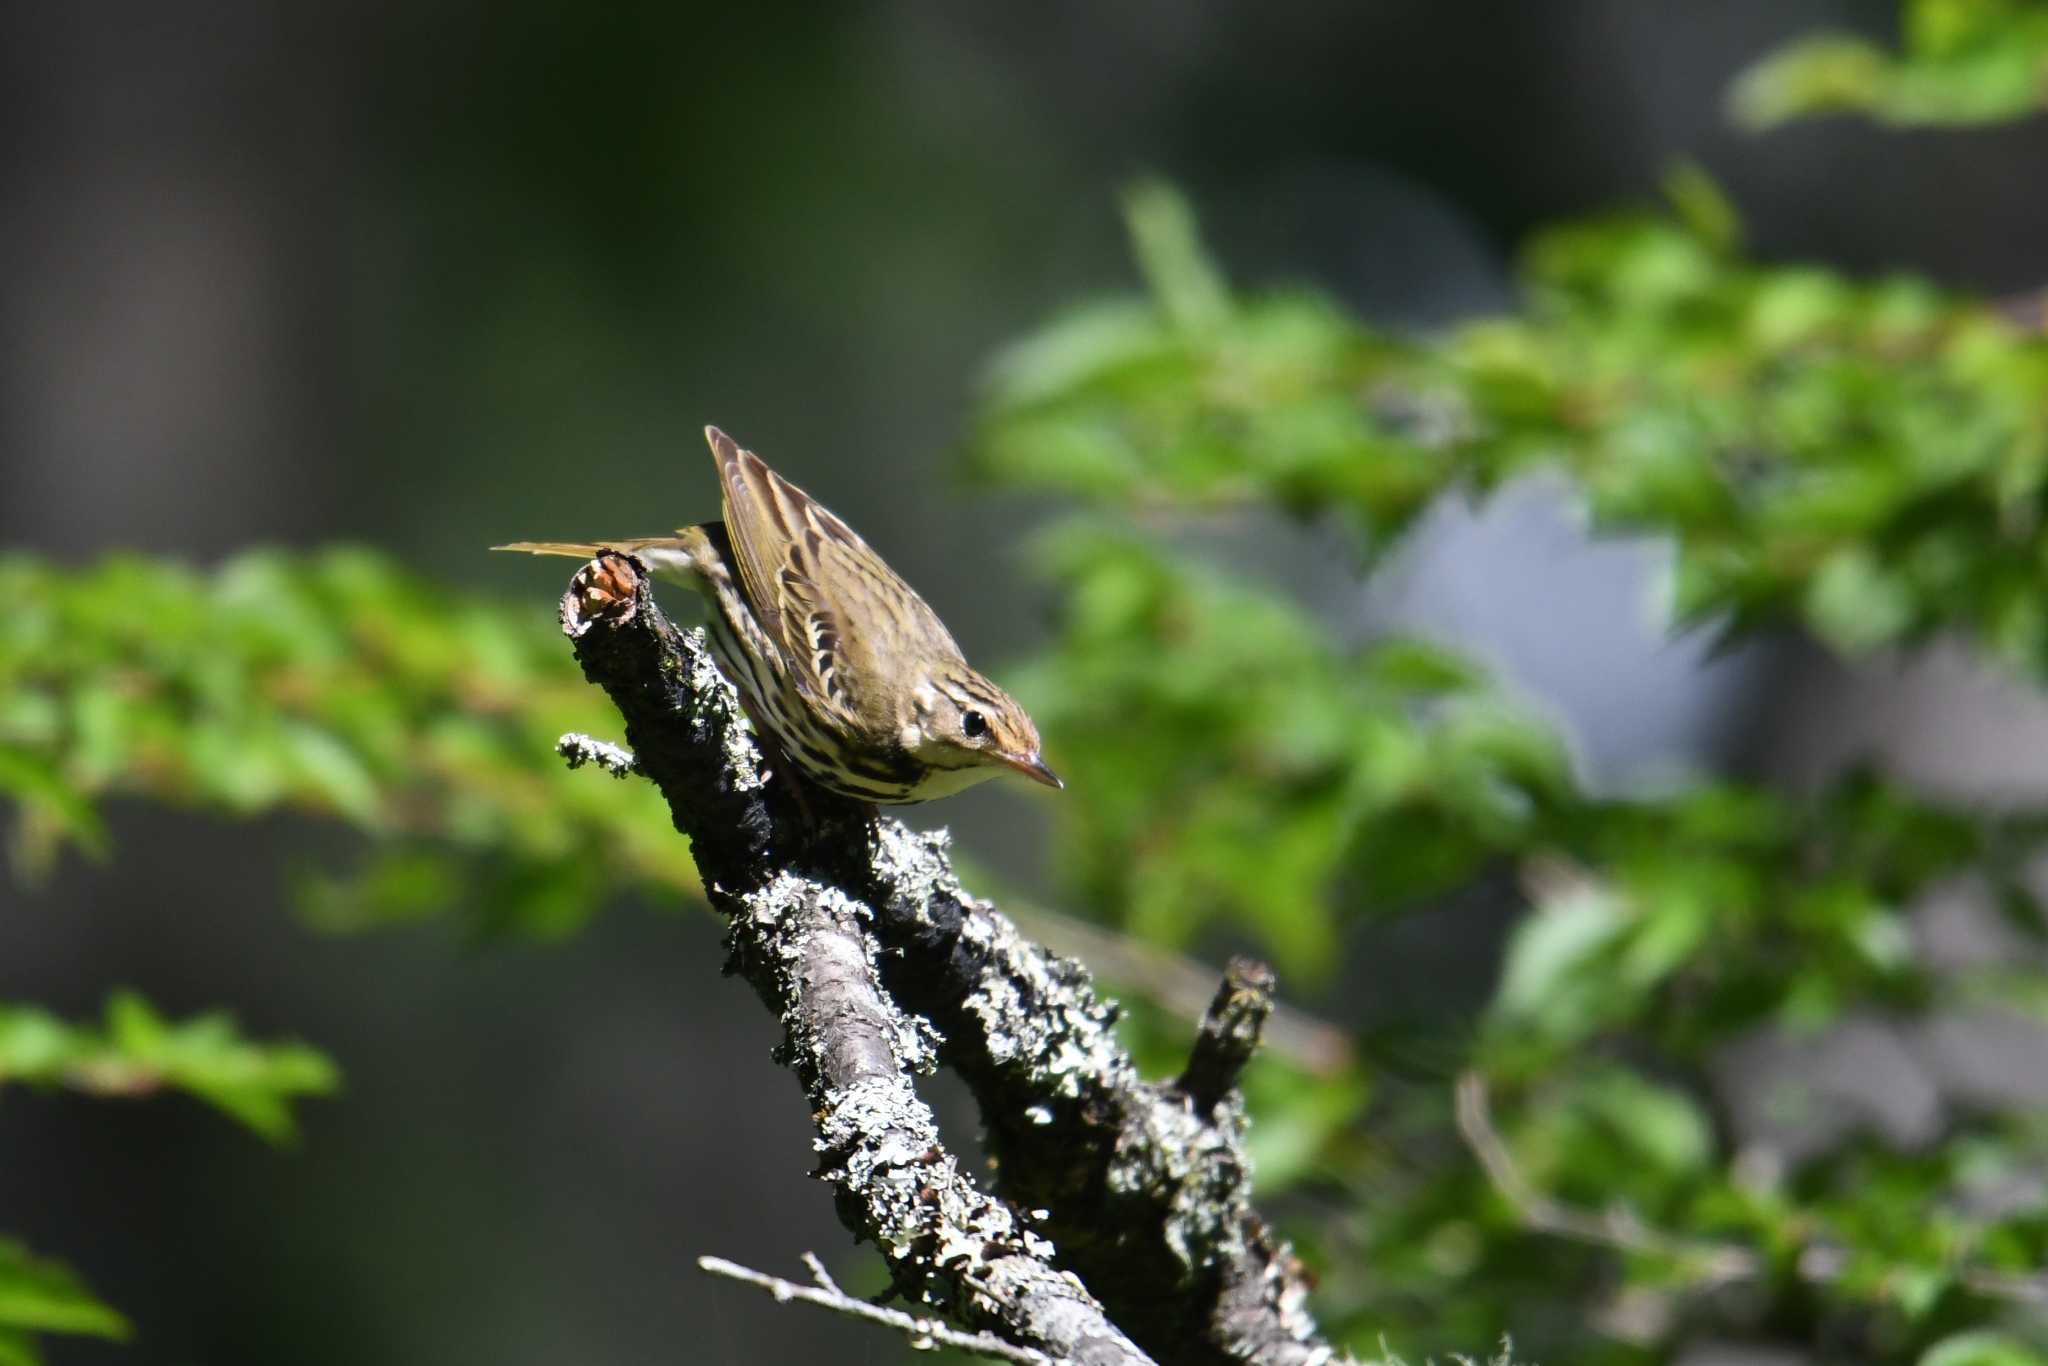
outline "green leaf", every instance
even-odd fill
[[[175,1025],[161,1018],[140,996],[123,991],[109,1001],[106,1030],[111,1047],[124,1062],[157,1072],[168,1082],[216,1106],[271,1142],[289,1142],[296,1134],[289,1102],[299,1096],[331,1094],[339,1084],[338,1070],[322,1054],[302,1044],[256,1045],[242,1040],[228,1016],[209,1013]]]
[[[1422,640],[1396,637],[1380,640],[1365,661],[1373,679],[1387,687],[1421,696],[1470,692],[1481,688],[1485,681],[1482,671],[1471,662],[1441,647]]]
[[[1576,1036],[1591,1028],[1602,1016],[1602,988],[1586,970],[1626,932],[1630,917],[1622,902],[1606,891],[1586,886],[1546,902],[1516,928],[1510,940],[1493,1010],[1508,1026],[1533,1026],[1550,1035]]]
[[[1681,221],[1702,241],[1723,252],[1733,252],[1741,246],[1744,231],[1739,210],[1716,182],[1695,162],[1682,162],[1667,173],[1663,186],[1664,192]]]
[[[280,741],[300,779],[315,796],[331,804],[336,811],[367,827],[380,822],[382,804],[377,783],[367,764],[338,737],[308,724],[290,723],[280,727]]]
[[[1856,111],[1898,125],[1971,125],[2013,119],[2042,109],[2048,98],[2041,76],[2048,67],[2048,10],[2034,0],[1905,0],[1904,50],[1894,55],[1858,37],[1824,34],[1793,41],[1744,72],[1731,89],[1729,104],[1737,123],[1762,130],[1801,117]]]
[[[22,805],[24,826],[16,845],[17,861],[31,874],[45,871],[60,840],[72,840],[95,857],[104,857],[108,851],[107,829],[89,799],[61,777],[54,764],[0,743],[0,792],[12,796]]]
[[[1935,1344],[1920,1356],[1917,1366],[2043,1366],[2048,1363],[2048,1354],[2010,1337],[1991,1331],[1974,1331],[1951,1336]]]
[[[1219,325],[1230,311],[1229,289],[1202,246],[1191,207],[1176,189],[1161,181],[1146,181],[1132,187],[1125,195],[1125,212],[1138,262],[1162,311],[1177,326],[1188,331],[1206,331]]]
[[[1242,1082],[1248,1106],[1255,1119],[1247,1135],[1247,1147],[1261,1192],[1285,1190],[1308,1178],[1329,1161],[1330,1151],[1363,1112],[1369,1090],[1364,1078],[1353,1072],[1310,1080],[1267,1061],[1249,1068]]]
[[[992,401],[1007,407],[1025,408],[1092,386],[1108,384],[1135,368],[1171,360],[1173,344],[1161,328],[1156,311],[1141,301],[1118,299],[1087,304],[1046,330],[1006,347],[990,362],[985,381]]]
[[[33,1337],[24,1331],[0,1327],[0,1366],[42,1366],[43,1358]]]
[[[1889,73],[1884,52],[1866,40],[1852,36],[1822,35],[1790,44],[1742,73],[1729,92],[1729,111],[1737,123],[1753,131],[1766,130],[1800,117],[1871,109],[1877,104]]]
[[[1912,623],[1917,612],[1911,589],[1899,575],[1882,567],[1868,550],[1850,547],[1831,555],[1813,580],[1807,596],[1807,618],[1821,638],[1848,655],[1861,654],[1896,640]]]
[[[71,1025],[33,1009],[0,1006],[0,1082],[62,1085],[99,1095],[134,1096],[164,1088],[181,1089],[224,1111],[272,1141],[287,1141],[294,1133],[290,1104],[298,1097],[329,1094],[338,1086],[338,1072],[325,1056],[302,1044],[256,1044],[243,1039],[225,1014],[203,1015],[181,1023],[168,1022],[137,994],[121,991],[110,998],[101,1030]]]
[[[1701,1171],[1716,1151],[1708,1119],[1698,1104],[1682,1092],[1648,1083],[1630,1072],[1612,1071],[1603,1074],[1600,1084],[1587,1089],[1584,1102],[1654,1169],[1674,1176]]]
[[[22,1244],[0,1238],[0,1329],[16,1330],[18,1334],[44,1332],[84,1335],[125,1341],[132,1332],[124,1316],[95,1298],[74,1273],[60,1263],[32,1256]],[[16,1336],[13,1347],[16,1352],[33,1352],[25,1337]],[[0,1354],[10,1349],[0,1340]]]
[[[461,860],[444,849],[409,845],[381,847],[363,868],[346,875],[323,871],[304,871],[295,879],[294,898],[305,921],[316,928],[330,933],[355,933],[409,923],[433,916],[460,902],[474,877]]]

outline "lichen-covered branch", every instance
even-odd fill
[[[563,735],[557,743],[556,750],[572,770],[593,764],[617,778],[624,778],[636,772],[636,762],[631,752],[623,748],[581,733],[572,732]]]
[[[563,621],[584,670],[619,706],[638,770],[658,785],[692,847],[709,896],[732,920],[733,963],[786,1022],[790,1060],[812,1094],[843,1220],[880,1243],[901,1289],[973,1326],[1061,1355],[1073,1353],[1013,1319],[1021,1302],[1045,1314],[1074,1308],[1023,1270],[1051,1252],[1145,1353],[1175,1363],[1319,1364],[1332,1358],[1306,1308],[1307,1276],[1250,1207],[1242,1102],[1230,1085],[1254,1042],[1270,989],[1241,981],[1211,1020],[1186,1084],[1145,1084],[1113,1035],[1114,1006],[1097,998],[1085,970],[1027,940],[989,904],[965,894],[949,867],[943,834],[919,835],[862,807],[767,772],[728,688],[695,634],[675,631],[655,606],[633,560],[608,553],[579,571],[563,601]],[[936,1029],[938,1060],[958,1071],[978,1100],[1006,1207],[984,1200],[944,1155],[907,1075],[928,1046],[903,1011]],[[892,1197],[929,1181],[940,1202],[898,1206]],[[1032,1229],[1016,1228],[1009,1206],[1035,1211]]]
[[[1273,1009],[1274,976],[1269,966],[1242,956],[1231,959],[1224,979],[1202,1021],[1194,1047],[1176,1087],[1205,1112],[1224,1102],[1236,1087],[1241,1073],[1259,1047],[1262,1030]]]
[[[629,563],[609,560],[582,573],[563,604],[564,628],[577,639],[579,657],[626,711],[637,765],[669,794],[678,825],[696,837],[707,892],[728,918],[728,969],[745,978],[784,1025],[780,1056],[804,1085],[816,1126],[820,1177],[831,1183],[842,1223],[880,1248],[898,1290],[975,1331],[1081,1366],[1148,1366],[1150,1359],[1115,1327],[1080,1282],[1050,1264],[1051,1245],[1027,1226],[1016,1209],[979,1191],[940,1142],[934,1117],[914,1091],[912,1072],[929,1066],[931,1044],[917,1021],[897,1008],[880,987],[868,907],[825,877],[779,863],[796,829],[780,802],[807,802],[764,781],[751,746],[737,724],[736,700],[696,642],[683,640],[660,617]],[[637,638],[662,650],[648,674],[633,681],[607,673],[607,645]],[[857,834],[844,811],[826,827]]]
[[[1145,1084],[1113,1033],[1114,1007],[1095,997],[1085,969],[1028,941],[988,903],[965,894],[945,859],[943,835],[916,835],[886,820],[879,825],[868,894],[878,910],[885,982],[901,1004],[932,1021],[944,1040],[940,1059],[960,1074],[976,1097],[1004,1196],[1050,1213],[1040,1226],[1059,1248],[1061,1264],[1078,1273],[1132,1336],[1161,1359],[1198,1364],[1250,1363],[1310,1366],[1331,1359],[1307,1309],[1307,1274],[1252,1209],[1242,1099],[1233,1092],[1204,1107],[1177,1086]]]
[[[933,1115],[914,1090],[912,1072],[928,1063],[929,1045],[915,1024],[882,993],[862,904],[814,881],[787,872],[736,899],[728,939],[732,966],[780,1016],[785,1031],[782,1054],[804,1085],[818,1131],[819,1175],[832,1184],[842,1221],[880,1248],[900,1289],[973,1329],[996,1330],[1006,1339],[1085,1366],[1137,1366],[1150,1360],[1112,1324],[1083,1286],[1050,1265],[1050,1245],[1022,1222],[1016,1210],[981,1193],[942,1146]]]

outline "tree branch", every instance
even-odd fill
[[[1620,1205],[1600,1213],[1568,1206],[1537,1190],[1520,1170],[1493,1123],[1486,1079],[1475,1070],[1466,1070],[1457,1078],[1455,1104],[1457,1127],[1498,1194],[1509,1203],[1526,1226],[1536,1231],[1625,1252],[1662,1258],[1695,1268],[1700,1279],[1710,1286],[1757,1276],[1764,1268],[1755,1254],[1734,1245],[1680,1238],[1650,1228]]]
[[[1261,1033],[1273,1009],[1274,974],[1267,965],[1245,957],[1234,957],[1201,1023],[1188,1063],[1175,1086],[1203,1111],[1211,1111],[1236,1089],[1239,1077],[1259,1046]]]
[[[873,943],[861,927],[867,909],[835,890],[787,873],[737,899],[731,911],[730,964],[781,1017],[785,1032],[781,1056],[796,1072],[811,1103],[821,1157],[817,1175],[833,1184],[842,1223],[879,1246],[901,1290],[975,1328],[997,1330],[1005,1339],[1087,1366],[1138,1366],[1149,1361],[1109,1320],[1081,1286],[1051,1267],[1049,1245],[1024,1224],[1016,1211],[979,1191],[941,1144],[934,1117],[915,1092],[910,1073],[930,1062],[929,1043],[917,1025],[883,996],[875,969]]]
[[[788,1058],[812,1095],[843,1222],[879,1243],[900,1289],[964,1323],[1055,1354],[1069,1354],[1009,1291],[993,1295],[987,1268],[1056,1257],[1147,1352],[1174,1363],[1315,1366],[1332,1358],[1306,1309],[1307,1274],[1251,1209],[1242,1102],[1221,1070],[1222,1091],[1200,1102],[1177,1086],[1144,1084],[1113,1035],[1114,1007],[1096,997],[1085,969],[1028,941],[989,904],[966,895],[951,871],[944,834],[919,835],[856,804],[766,773],[731,692],[695,633],[678,633],[658,611],[632,559],[607,552],[579,571],[563,601],[563,623],[586,675],[620,707],[637,768],[658,785],[692,847],[711,902],[731,919],[732,966],[749,980],[789,1029]],[[943,1154],[906,1074],[925,1044],[898,1006],[937,1029],[939,1060],[958,1071],[979,1102],[1001,1194],[1034,1214],[1032,1230],[977,1194]],[[942,1207],[895,1201],[902,1188],[936,1181]],[[1258,1028],[1238,1011],[1234,1048],[1248,1055]],[[889,1179],[877,1180],[866,1164],[887,1159]]]

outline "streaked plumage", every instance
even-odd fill
[[[1037,729],[1013,698],[970,667],[934,611],[844,522],[713,426],[705,430],[720,474],[725,520],[681,529],[673,536],[584,543],[521,542],[494,548],[590,558],[604,547],[632,554],[658,576],[689,584],[710,600],[709,636],[721,666],[740,691],[751,719],[812,782],[843,795],[881,804],[915,803],[954,793],[1007,768],[1057,788],[1061,783],[1040,758]]]

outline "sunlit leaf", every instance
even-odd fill
[[[34,1256],[19,1242],[0,1238],[0,1362],[11,1352],[20,1360],[36,1360],[31,1333],[74,1334],[121,1340],[132,1333],[126,1318],[94,1297],[74,1272],[57,1262]]]

